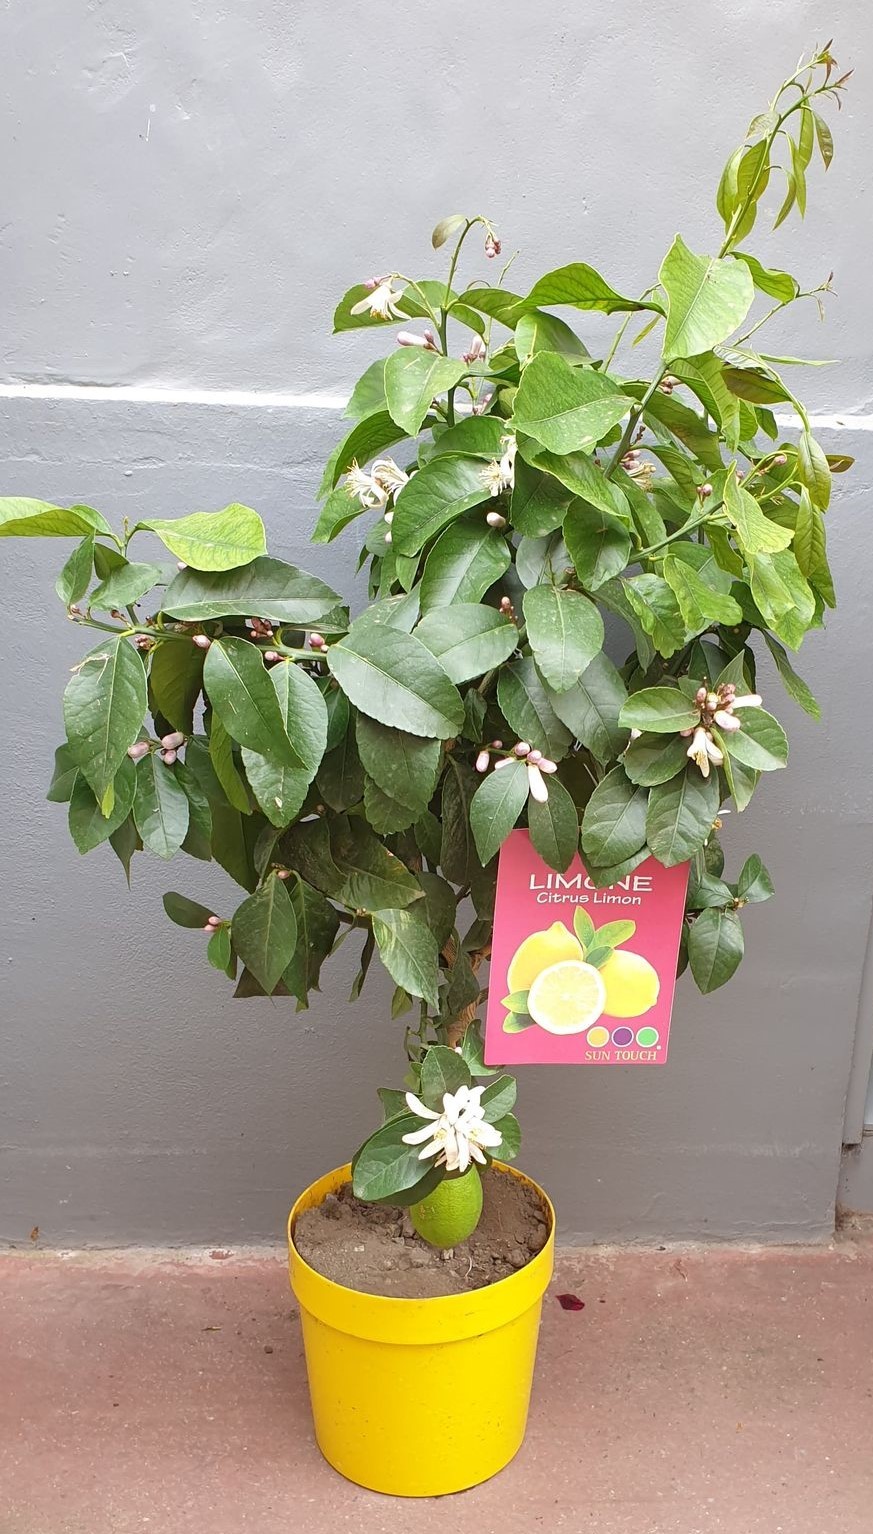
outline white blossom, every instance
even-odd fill
[[[406,1092],[406,1103],[411,1112],[426,1121],[425,1125],[402,1136],[403,1143],[411,1145],[422,1144],[418,1159],[424,1160],[433,1157],[435,1165],[444,1165],[447,1171],[465,1173],[473,1160],[485,1165],[487,1158],[483,1151],[496,1149],[502,1142],[501,1132],[485,1121],[485,1111],[480,1102],[484,1087],[468,1087],[463,1085],[454,1093],[444,1093],[441,1113],[429,1109],[411,1092]]]
[[[393,287],[393,274],[378,280],[364,298],[351,307],[351,315],[369,313],[374,319],[385,320],[403,317],[402,312],[398,307],[398,302],[403,297],[402,291]]]
[[[515,436],[510,434],[501,438],[501,458],[492,460],[481,472],[481,477],[492,496],[497,496],[504,490],[514,488],[514,468],[517,446]]]
[[[699,725],[694,731],[693,738],[686,754],[689,758],[695,762],[704,778],[708,778],[710,771],[710,762],[720,766],[724,759],[723,753],[714,743],[708,731]]]

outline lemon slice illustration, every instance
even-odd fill
[[[600,972],[593,966],[581,960],[564,960],[545,969],[536,977],[530,988],[528,998],[528,1013],[540,1027],[553,1034],[565,1035],[583,1032],[602,1015],[606,998],[606,988]]]
[[[536,977],[544,970],[564,960],[583,960],[583,951],[580,943],[561,921],[556,921],[548,928],[531,934],[521,943],[510,962],[507,973],[507,988],[510,993],[529,990]]]
[[[643,956],[629,951],[616,950],[599,971],[605,986],[606,996],[603,1010],[608,1016],[618,1018],[636,1018],[650,1010],[658,999],[660,983],[657,971]]]

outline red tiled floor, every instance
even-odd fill
[[[613,1250],[564,1253],[547,1300],[528,1441],[516,1461],[497,1479],[454,1500],[395,1502],[344,1483],[320,1458],[311,1435],[300,1339],[281,1254],[180,1259],[177,1254],[11,1254],[0,1257],[0,1534],[241,1534],[317,1534],[348,1529],[360,1534],[433,1534],[460,1526],[471,1534],[526,1534],[539,1528],[609,1534],[871,1534],[873,1520],[873,1242],[854,1238],[825,1249]],[[567,1290],[583,1298],[585,1309],[565,1312],[554,1297]],[[440,1431],[421,1402],[422,1431]]]

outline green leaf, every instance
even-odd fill
[[[610,944],[602,944],[598,941],[597,946],[593,947],[586,952],[586,962],[590,964],[595,968],[600,969],[613,957],[614,949]]]
[[[456,684],[466,681],[502,664],[518,646],[519,640],[517,626],[502,613],[488,606],[456,602],[450,607],[435,608],[421,619],[414,632],[414,637],[421,641],[438,660],[452,682]]]
[[[756,257],[744,251],[731,252],[732,258],[744,263],[750,272],[755,288],[782,303],[789,303],[799,295],[799,284],[793,276],[782,271],[765,268]]]
[[[652,733],[643,733],[628,746],[622,757],[624,768],[631,781],[643,787],[648,787],[667,782],[683,770],[686,764],[688,741],[679,735],[668,735]]]
[[[423,1127],[421,1119],[410,1113],[404,1112],[391,1119],[365,1141],[353,1164],[352,1190],[356,1197],[368,1202],[383,1200],[397,1201],[410,1190],[418,1190],[424,1179],[431,1176],[419,1158],[420,1144],[403,1145],[403,1135]]]
[[[814,505],[823,511],[828,507],[831,491],[831,473],[826,454],[809,430],[802,431],[798,442],[797,469],[802,484],[806,486]]]
[[[254,510],[238,503],[232,503],[220,511],[195,513],[178,519],[146,519],[138,523],[136,530],[144,529],[154,532],[175,557],[198,571],[224,571],[248,564],[257,557],[266,553],[266,537],[262,520]]]
[[[775,892],[771,877],[758,854],[753,854],[746,861],[740,873],[737,884],[737,896],[748,903],[757,903],[765,901],[772,897]]]
[[[446,217],[438,222],[432,233],[431,240],[433,249],[438,249],[456,232],[465,226],[469,222],[464,214],[454,214]]]
[[[720,805],[720,791],[716,772],[704,778],[695,764],[688,762],[684,771],[678,777],[652,787],[649,795],[646,819],[646,840],[653,855],[668,868],[686,860],[702,847],[712,829]]]
[[[236,882],[246,889],[252,891],[257,887],[257,873],[254,867],[251,835],[252,817],[242,814],[223,800],[212,804],[213,828],[212,849],[214,858]]]
[[[404,909],[422,897],[422,890],[414,876],[399,858],[387,848],[361,820],[333,817],[329,824],[330,855],[343,881],[341,898],[352,908],[374,912],[389,909]],[[308,881],[316,884],[316,878],[304,873]]]
[[[358,496],[351,495],[345,486],[339,486],[330,492],[321,509],[310,539],[313,544],[326,544],[332,541],[349,525],[363,515],[367,509],[361,502]]]
[[[164,578],[160,567],[146,563],[126,563],[111,572],[92,592],[89,598],[89,607],[109,611],[123,608],[136,602]]]
[[[275,688],[269,672],[265,669],[260,651],[253,644],[239,638],[227,637],[213,642],[206,654],[204,669],[204,686],[214,710],[227,733],[241,745],[281,765],[298,768],[306,765],[300,750],[289,738]]]
[[[64,743],[55,750],[53,775],[45,797],[50,803],[67,803],[70,799],[78,772],[78,768],[69,744]]]
[[[64,694],[64,716],[67,736],[73,758],[92,789],[105,816],[111,813],[113,801],[112,783],[127,750],[137,740],[147,707],[147,687],[141,655],[124,638],[107,637],[76,666]]]
[[[105,519],[97,512],[85,506],[76,506],[66,509],[33,499],[17,497],[0,498],[0,537],[17,536],[66,536],[79,537],[92,535],[96,532],[111,537],[112,531]]]
[[[514,1078],[508,1075],[501,1075],[489,1083],[482,1093],[481,1102],[486,1122],[494,1123],[510,1112],[515,1103],[517,1094],[517,1084]]]
[[[663,577],[650,573],[644,573],[629,579],[621,579],[620,587],[645,634],[650,636],[658,653],[668,659],[685,643],[685,626],[674,594]]]
[[[194,709],[202,687],[204,652],[193,644],[186,644],[172,640],[166,640],[158,644],[151,653],[149,675],[149,686],[152,699],[159,712],[173,727],[187,735],[192,732]]]
[[[742,610],[739,605],[731,596],[719,593],[701,579],[692,566],[680,559],[668,556],[664,559],[662,567],[664,576],[675,595],[688,634],[701,633],[715,624],[735,625],[742,621]]]
[[[467,364],[421,348],[410,347],[399,349],[388,357],[384,369],[385,391],[388,409],[395,422],[412,438],[418,434],[431,406],[432,401],[457,385],[468,370]]]
[[[819,150],[825,169],[829,167],[833,157],[834,148],[832,135],[828,124],[819,114],[812,112],[814,122],[816,138]]]
[[[357,742],[362,762],[367,772],[387,796],[418,814],[426,808],[434,792],[441,753],[440,741],[409,734],[405,731],[387,727],[361,713],[357,719]]]
[[[250,812],[250,804],[245,785],[235,763],[232,740],[224,728],[218,715],[213,713],[210,726],[209,745],[209,759],[220,787],[230,804],[242,814],[247,816]],[[187,754],[190,761],[190,747]]]
[[[585,263],[578,262],[568,265],[546,274],[538,280],[524,301],[525,307],[565,305],[588,311],[597,311],[607,314],[660,308],[656,303],[626,298],[617,293],[595,269]]]
[[[533,661],[529,656],[505,665],[499,675],[497,689],[498,704],[508,724],[520,739],[524,739],[551,759],[557,761],[565,755],[572,740],[571,733],[559,718]]]
[[[321,965],[333,949],[340,923],[337,913],[325,896],[298,876],[288,888],[297,924],[297,940],[293,957],[283,974],[283,980],[289,991],[305,1006],[309,990],[318,989]]]
[[[539,352],[524,369],[513,406],[515,429],[540,442],[547,449],[560,455],[576,451],[589,452],[611,428],[621,421],[632,403],[611,381],[593,370],[575,368],[556,352]]]
[[[470,821],[480,862],[484,866],[491,860],[515,825],[528,797],[528,780],[526,767],[522,761],[516,761],[501,769],[494,769],[483,779],[470,804]]]
[[[481,779],[465,764],[449,754],[446,773],[442,783],[440,866],[447,879],[457,885],[468,885],[479,866],[470,825],[470,805]]]
[[[590,358],[590,354],[576,333],[563,321],[548,313],[534,309],[520,318],[516,326],[514,340],[515,350],[521,364],[525,365],[539,351],[548,351],[561,354],[577,361]]]
[[[277,697],[286,732],[294,741],[296,750],[302,762],[302,768],[287,767],[243,746],[242,753],[247,779],[262,810],[274,826],[286,827],[300,810],[311,782],[322,761],[327,739],[327,709],[323,695],[313,679],[296,665],[286,662],[275,665],[268,674]]]
[[[523,439],[519,446],[523,461],[546,473],[587,503],[622,519],[629,516],[627,502],[621,491],[589,455],[582,453],[571,453],[562,456],[548,451],[529,439]]]
[[[630,782],[621,766],[616,766],[598,784],[588,802],[583,816],[581,837],[583,853],[599,866],[608,867],[636,854],[645,845],[647,792]]]
[[[212,966],[234,979],[236,970],[233,953],[230,930],[226,927],[220,927],[213,932],[207,943],[207,959]]]
[[[616,516],[589,505],[579,499],[570,505],[563,524],[564,536],[570,556],[582,584],[590,590],[595,590],[607,580],[623,571],[629,560],[631,548],[630,534],[625,523]]]
[[[137,850],[141,850],[142,845],[132,815],[128,816],[110,836],[109,842],[115,855],[121,863],[124,870],[128,886],[131,884],[131,864],[133,855]]]
[[[202,929],[213,914],[212,909],[176,892],[166,892],[163,897],[164,910],[171,921],[178,926],[189,929]]]
[[[420,997],[430,1006],[436,1008],[438,1004],[439,954],[436,941],[423,919],[413,910],[395,910],[372,915],[373,931],[383,965],[393,980],[411,995]]]
[[[643,689],[631,695],[621,710],[619,721],[623,727],[661,734],[670,734],[695,727],[699,720],[699,710],[691,704],[679,687],[657,686]]]
[[[78,603],[87,590],[92,575],[94,550],[94,536],[86,536],[74,549],[63,566],[55,583],[55,589],[60,600],[67,606]]]
[[[364,464],[404,438],[407,434],[394,421],[386,409],[358,421],[340,442],[329,457],[317,493],[319,498],[327,495],[350,468],[353,462]]]
[[[560,534],[556,533],[548,537],[536,538],[522,537],[517,544],[515,574],[526,590],[542,584],[564,584],[571,573],[568,552]]]
[[[601,764],[605,765],[618,755],[626,742],[626,731],[618,725],[619,712],[627,696],[627,691],[616,668],[602,650],[591,662],[572,687],[561,693],[547,689],[549,700],[558,717]]]
[[[409,829],[416,822],[416,812],[387,795],[369,775],[364,775],[363,788],[363,802],[365,819],[380,836]]]
[[[570,590],[561,590],[549,585],[538,585],[525,592],[523,608],[529,642],[539,671],[544,680],[559,693],[571,688],[602,648],[604,637],[603,622],[598,610],[585,596]]]
[[[84,854],[110,838],[128,818],[134,799],[136,784],[134,764],[126,757],[121,764],[114,780],[114,806],[108,818],[104,816],[90,787],[82,775],[77,775],[70,795],[68,824],[71,837],[79,852]]]
[[[297,939],[297,923],[285,883],[271,874],[261,887],[237,908],[232,921],[233,944],[242,961],[268,994],[272,993],[294,955]]]
[[[612,865],[598,865],[590,860],[586,860],[586,869],[588,876],[595,888],[613,887],[619,880],[624,879],[651,855],[648,846],[644,845],[633,854]]]
[[[396,554],[416,555],[429,540],[468,509],[491,498],[480,459],[446,455],[437,457],[426,464],[409,480],[396,497],[392,534],[392,546]]]
[[[780,551],[788,547],[792,538],[792,530],[781,526],[767,518],[752,495],[736,482],[735,476],[732,472],[726,479],[724,490],[724,507],[726,515],[736,530],[737,540],[746,556]]]
[[[660,269],[659,279],[667,297],[667,317],[662,354],[666,362],[675,357],[692,357],[710,350],[725,341],[741,324],[753,303],[754,289],[751,273],[742,264],[731,260],[694,255],[677,235]]]
[[[808,490],[804,487],[801,491],[796,515],[792,551],[801,573],[829,606],[835,606],[835,596],[833,582],[827,558],[824,516],[813,503]]]
[[[449,884],[437,874],[431,872],[423,871],[418,874],[418,879],[424,894],[425,920],[440,950],[446,942],[455,926],[456,914],[456,900],[455,895]]]
[[[428,461],[436,456],[447,454],[473,455],[488,461],[501,455],[503,441],[506,431],[506,422],[497,416],[464,416],[452,426],[443,430],[430,441],[425,442],[419,452],[425,454],[421,461]]]
[[[740,920],[733,911],[725,911],[715,908],[708,908],[697,917],[691,928],[688,939],[689,962],[694,979],[701,993],[708,994],[717,989],[731,978],[742,959],[744,950],[743,932]]]
[[[420,587],[421,607],[423,613],[457,603],[478,602],[485,593],[506,571],[512,559],[505,540],[498,531],[489,527],[483,517],[472,520],[462,519],[446,529],[435,542],[426,559]]]
[[[521,1146],[521,1129],[517,1117],[512,1114],[507,1114],[494,1122],[494,1127],[501,1135],[501,1143],[496,1149],[497,1158],[503,1162],[512,1160],[517,1156]]]
[[[391,628],[354,623],[346,636],[330,647],[327,653],[329,667],[351,702],[364,713],[384,724],[401,728],[414,735],[449,738],[460,730],[464,716],[463,701],[442,667],[423,643],[413,636]]]
[[[758,771],[770,771],[785,767],[788,759],[788,742],[782,727],[774,717],[761,708],[742,708],[737,715],[742,721],[741,728],[726,737],[727,748],[732,758]]]
[[[579,830],[577,810],[572,797],[554,775],[548,778],[548,798],[544,803],[530,798],[528,809],[528,825],[533,846],[545,863],[560,872],[565,872],[578,850]]]
[[[353,421],[358,422],[371,415],[385,411],[387,407],[385,395],[385,358],[379,358],[368,367],[358,380],[344,412],[345,416]]]
[[[535,537],[545,536],[561,527],[571,497],[565,486],[561,485],[552,475],[527,463],[522,457],[518,456],[515,462],[515,473],[510,508],[510,519],[514,527],[524,536]]]
[[[267,556],[252,559],[244,568],[210,573],[192,569],[180,572],[168,587],[163,600],[163,611],[185,621],[198,622],[229,616],[247,617],[254,614],[271,621],[311,626],[342,605],[342,599],[325,583],[295,566]]]
[[[466,1027],[461,1043],[461,1056],[470,1071],[472,1077],[487,1077],[499,1074],[495,1068],[487,1066],[484,1061],[484,1047],[479,1020],[475,1019]]]
[[[316,779],[318,792],[331,808],[340,812],[348,810],[359,803],[365,791],[365,780],[357,748],[354,728],[350,727],[344,739],[326,755],[320,765]]]
[[[138,762],[136,770],[136,794],[133,806],[135,824],[145,847],[163,859],[168,860],[178,852],[188,831],[190,811],[188,798],[173,769],[165,765],[156,753],[151,753]]]
[[[794,670],[784,649],[769,633],[765,632],[764,639],[771,653],[784,686],[790,697],[813,719],[820,720],[821,716],[820,706],[808,686]]]

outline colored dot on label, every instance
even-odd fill
[[[613,1044],[619,1047],[626,1047],[632,1043],[634,1038],[633,1030],[625,1025],[614,1030],[612,1034],[612,1040]]]
[[[659,1033],[657,1029],[651,1026],[646,1026],[638,1030],[636,1037],[638,1045],[644,1048],[650,1048],[656,1046],[659,1041]]]
[[[587,1042],[591,1047],[598,1048],[606,1046],[609,1042],[609,1033],[607,1029],[600,1024],[589,1029],[586,1036]]]

